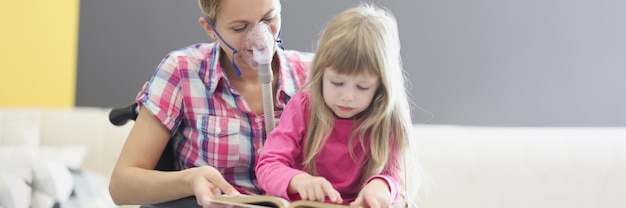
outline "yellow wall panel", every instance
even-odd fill
[[[56,1],[42,0],[15,1],[11,0],[0,0],[0,106],[31,106],[54,107],[73,107],[75,98],[76,73],[79,15],[79,0],[60,0]]]

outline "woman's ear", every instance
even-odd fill
[[[201,17],[200,19],[199,17],[199,23],[212,40],[215,41],[217,40],[217,37],[215,33],[207,21],[206,18]]]

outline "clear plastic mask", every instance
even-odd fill
[[[231,62],[236,71],[237,75],[240,76],[241,72],[234,60],[239,59],[241,63],[243,63],[257,70],[258,64],[269,64],[276,49],[275,39],[268,24],[262,22],[248,27],[244,33],[242,48],[238,50],[234,48],[224,40],[207,18],[207,21],[213,30],[222,41],[228,47],[233,51],[232,55],[233,59]]]
[[[256,68],[258,64],[268,64],[271,62],[275,49],[275,41],[269,25],[263,22],[262,22],[251,27],[249,27],[250,29],[246,31],[246,35],[245,46],[247,51],[251,51],[251,53],[242,53],[241,55],[244,61],[248,65]]]

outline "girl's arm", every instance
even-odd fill
[[[391,207],[389,206],[397,207],[401,204],[404,204],[404,199],[399,196],[400,184],[399,186],[401,168],[400,170],[400,162],[397,149],[392,147],[391,155],[386,165],[380,174],[370,177],[365,183],[355,200],[350,204],[351,206],[370,207]]]
[[[392,144],[391,149],[390,156],[385,166],[380,174],[372,176],[368,178],[359,194],[355,200],[351,205],[355,206],[374,207],[381,207],[379,206],[387,207],[393,204],[396,205],[400,203],[404,203],[402,198],[398,196],[401,188],[400,183],[400,174],[402,170],[400,165],[401,161],[398,150],[394,144],[393,139],[391,143]]]
[[[373,176],[366,180],[366,185],[372,181],[376,179],[380,179],[386,182],[388,186],[391,196],[392,200],[397,200],[400,191],[401,171],[402,171],[401,164],[401,160],[398,149],[394,143],[395,142],[391,142],[391,148],[390,157],[386,165],[383,169],[381,173]]]
[[[305,93],[298,93],[292,97],[283,111],[278,125],[269,135],[265,143],[258,162],[255,169],[260,187],[270,195],[278,196],[289,199],[288,187],[291,180],[294,176],[300,173],[305,173],[301,167],[302,156],[301,155],[303,140],[307,129],[309,110]]]

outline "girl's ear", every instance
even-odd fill
[[[206,20],[207,19],[202,17],[200,18],[199,19],[199,23],[212,40],[215,41],[217,40],[217,36],[209,24]]]

